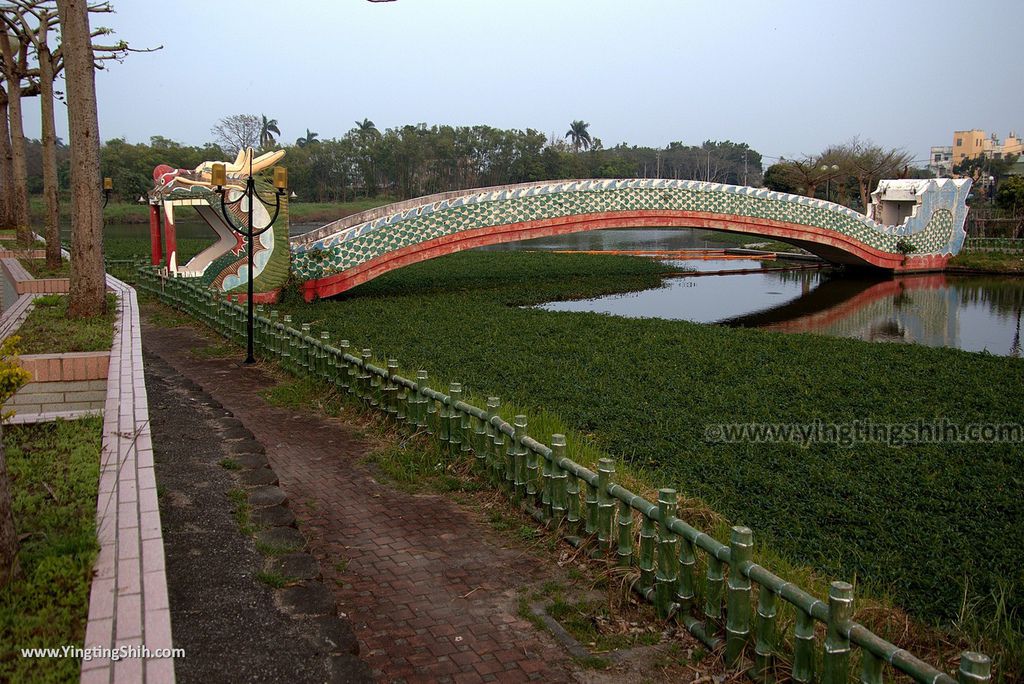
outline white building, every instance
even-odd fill
[[[953,146],[931,146],[928,169],[932,172],[935,177],[951,177],[953,173]]]

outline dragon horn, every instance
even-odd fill
[[[266,153],[254,159],[252,166],[252,171],[254,174],[259,172],[266,168],[270,167],[277,163],[285,154],[285,150],[279,150]]]

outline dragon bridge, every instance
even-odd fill
[[[758,188],[695,181],[656,179],[597,179],[541,182],[449,192],[396,203],[346,217],[288,240],[287,206],[282,217],[257,248],[254,286],[262,299],[273,299],[290,272],[300,280],[306,300],[333,296],[399,267],[459,251],[509,241],[614,227],[683,226],[768,237],[801,247],[830,262],[897,272],[939,271],[962,248],[965,237],[966,200],[971,184],[970,179],[882,180],[874,192],[866,215],[832,202]],[[221,292],[242,293],[247,276],[245,246],[220,217],[220,196],[210,187],[210,161],[191,171],[161,166],[153,172],[157,186],[150,194],[154,265],[163,262],[174,275],[198,278]],[[173,209],[182,205],[193,206],[218,236],[218,241],[182,266],[177,264]],[[249,151],[228,166],[230,199],[238,197],[250,163]],[[277,162],[283,150],[252,159],[254,173]],[[160,219],[165,221],[166,249],[161,244]],[[257,204],[255,225],[267,221]]]

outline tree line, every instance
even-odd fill
[[[379,130],[369,118],[358,121],[341,137],[323,138],[309,129],[292,144],[279,142],[278,121],[266,116],[236,115],[222,119],[211,130],[214,140],[202,146],[185,145],[157,135],[145,143],[130,143],[123,139],[108,140],[101,149],[104,174],[112,177],[123,201],[135,200],[152,186],[152,168],[158,164],[192,169],[203,160],[233,158],[237,151],[250,146],[259,149],[282,148],[287,152],[283,163],[288,167],[290,188],[301,201],[332,202],[383,196],[404,199],[445,191],[532,181],[598,177],[609,178],[655,177],[704,180],[723,183],[759,185],[762,179],[762,155],[744,143],[708,140],[698,146],[674,142],[664,148],[618,145],[607,149],[587,131],[588,123],[575,121],[564,139],[550,138],[536,129],[502,129],[484,125],[462,126],[415,124]]]

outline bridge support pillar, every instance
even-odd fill
[[[161,231],[161,204],[150,204],[150,222],[151,244],[151,265],[155,266],[159,266],[163,259],[163,255]]]
[[[165,227],[165,246],[166,266],[171,274],[176,274],[179,266],[177,257],[176,228],[174,222],[172,205],[165,203],[161,208],[164,213]]]

